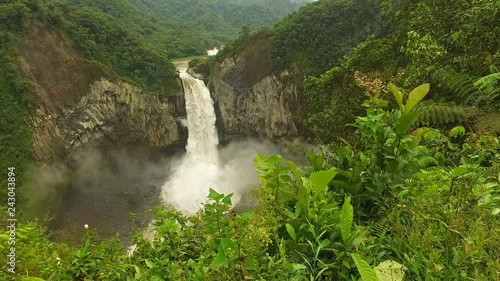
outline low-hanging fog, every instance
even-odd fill
[[[235,140],[224,146],[218,148],[218,166],[211,166],[204,162],[193,163],[186,160],[186,154],[182,148],[161,151],[141,146],[129,146],[107,151],[89,150],[81,153],[75,160],[72,171],[65,171],[63,176],[60,169],[55,166],[48,166],[40,170],[36,183],[43,183],[44,189],[36,189],[37,196],[47,199],[43,201],[31,202],[33,208],[54,209],[50,226],[55,232],[55,239],[67,242],[77,242],[83,233],[85,223],[103,238],[119,235],[122,240],[126,240],[133,231],[145,226],[150,222],[151,217],[148,210],[159,204],[167,203],[187,213],[193,213],[207,199],[209,188],[225,193],[234,193],[233,204],[237,204],[241,195],[248,202],[247,192],[258,185],[257,175],[252,165],[255,154],[260,153],[268,155],[279,154],[298,161],[301,157],[295,156],[288,149],[266,140],[247,139]],[[64,194],[58,199],[54,198],[58,192]]]
[[[267,155],[276,154],[280,153],[286,155],[291,156],[290,152],[267,140],[260,141],[253,139],[234,141],[218,150],[218,161],[214,162],[195,156],[191,157],[187,154],[180,159],[176,159],[172,169],[169,179],[163,186],[163,195],[165,202],[186,213],[191,214],[195,213],[206,199],[210,188],[225,194],[234,193],[232,200],[233,205],[239,203],[242,196],[248,200],[247,192],[256,187],[258,183],[257,174],[253,166],[253,161],[256,154],[261,153]]]

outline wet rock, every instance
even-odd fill
[[[226,57],[222,62],[215,65],[211,74],[209,84],[217,116],[217,124],[221,141],[225,141],[242,136],[263,136],[271,139],[286,138],[292,138],[300,135],[296,125],[296,120],[299,110],[304,98],[303,84],[302,80],[287,79],[272,73],[269,52],[269,43],[267,39],[262,38],[253,41],[246,50],[234,56]]]

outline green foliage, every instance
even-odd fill
[[[353,208],[351,204],[350,203],[351,199],[349,196],[345,201],[340,214],[340,227],[342,238],[345,242],[348,238],[350,234],[351,230],[351,227],[353,219]]]
[[[380,1],[376,0],[342,1],[327,0],[319,1],[306,5],[277,24],[273,30],[271,44],[271,55],[273,62],[273,69],[278,73],[284,70],[288,70],[297,73],[309,75],[319,75],[324,72],[339,64],[339,60],[352,48],[372,34],[381,33]]]
[[[347,76],[346,71],[339,67],[337,67],[318,77],[308,77],[304,82],[305,87],[307,94],[307,107],[301,115],[300,120],[303,125],[309,132],[309,134],[313,140],[323,143],[338,143],[340,138],[347,138],[352,135],[354,129],[344,126],[349,123],[352,123],[355,117],[363,112],[361,105],[364,97],[361,89],[355,85],[353,76]],[[345,98],[348,94],[350,98]]]
[[[400,141],[385,139],[384,136],[391,136],[391,132],[386,130],[379,131],[387,121],[394,122],[397,129],[398,120],[402,115],[396,111],[392,113],[394,119],[385,119],[378,109],[372,118],[359,119],[358,125],[363,137],[370,134],[374,137],[381,132],[386,132],[378,137],[367,140],[362,147],[369,149],[355,152],[347,148],[339,148],[331,158],[335,166],[342,164],[337,177],[332,182],[334,186],[340,187],[353,196],[354,204],[359,199],[362,203],[356,210],[360,211],[371,205],[371,200],[386,210],[381,216],[389,213],[382,225],[376,224],[378,236],[387,240],[389,247],[408,268],[409,274],[408,280],[419,280],[429,278],[439,280],[454,278],[471,278],[477,280],[487,280],[497,278],[498,263],[491,261],[496,259],[491,251],[499,241],[488,234],[485,228],[478,226],[477,220],[489,225],[489,229],[499,225],[500,221],[495,215],[498,204],[498,180],[498,171],[490,176],[485,172],[484,168],[498,165],[498,143],[490,137],[484,138],[482,142],[477,142],[477,137],[471,135],[460,150],[437,131],[418,130],[412,135],[396,130],[396,135],[401,134]],[[434,159],[432,169],[425,167],[423,160],[429,158]],[[396,167],[391,165],[392,153],[399,155]],[[385,185],[391,187],[386,193],[378,195],[372,191],[383,190]],[[389,149],[380,154],[378,142]],[[469,253],[475,253],[476,262],[469,260]],[[369,208],[368,217],[373,218],[376,212]],[[395,144],[404,145],[404,148],[390,147]],[[463,128],[458,128],[453,131],[463,132]],[[418,166],[410,164],[417,159]],[[445,139],[444,146],[438,139]],[[361,198],[372,198],[367,202]],[[367,183],[375,186],[366,188]],[[438,155],[445,153],[444,157]],[[355,177],[359,174],[365,176]]]
[[[352,257],[361,276],[361,280],[364,281],[377,281],[378,279],[374,270],[370,267],[368,263],[362,259],[362,257],[356,254],[351,254]]]
[[[16,186],[19,186],[23,179],[28,166],[31,161],[31,143],[32,139],[30,130],[28,126],[29,108],[31,99],[29,93],[30,83],[22,78],[18,66],[16,40],[16,35],[24,30],[29,23],[32,16],[29,9],[26,5],[28,1],[13,1],[6,5],[6,9],[2,11],[0,17],[4,22],[0,26],[0,66],[0,149],[1,153],[0,162],[0,173],[6,175],[8,167],[14,167],[17,178]],[[0,186],[7,186],[7,177],[5,176],[0,178]],[[0,195],[1,202],[6,202],[6,193]]]
[[[23,0],[5,1],[5,0],[1,2],[2,8],[0,11],[0,25],[8,30],[13,30],[18,32],[24,30],[28,26],[29,26],[32,15],[31,11],[28,5],[30,1],[28,0]]]
[[[185,46],[186,41],[198,39],[193,30],[188,28],[179,33],[182,38],[176,39],[173,24],[159,19],[155,21],[142,14],[134,7],[126,1],[121,0],[105,1],[90,1],[86,0],[72,1],[62,1],[48,0],[41,2],[36,2],[36,9],[42,18],[47,22],[63,32],[80,47],[87,59],[104,64],[121,76],[130,78],[148,91],[158,93],[168,93],[177,91],[175,80],[175,68],[169,61],[170,57],[201,54],[208,45],[202,40],[198,40],[189,47]]]
[[[216,60],[216,57],[212,56],[213,57],[203,58],[197,58],[189,61],[189,68],[192,68],[196,73],[200,73],[201,74],[205,77],[209,77],[212,70],[212,68]]]
[[[417,124],[421,125],[430,126],[436,126],[442,128],[448,125],[463,124],[468,126],[472,122],[473,118],[477,116],[477,112],[473,108],[466,106],[461,106],[454,103],[440,103],[433,100],[426,100],[418,105],[415,110],[419,112],[419,117]]]
[[[329,35],[331,42],[323,40],[310,29],[299,34],[294,30],[304,30],[313,22],[317,23],[314,27],[327,30],[324,34],[342,29],[336,28],[321,28],[317,21],[336,23],[339,17],[334,15],[335,11],[346,11],[341,8],[331,9],[331,13],[319,12],[320,6],[337,5],[349,5],[354,10],[361,1],[318,1],[318,11],[313,12],[313,5],[303,9],[278,25],[272,52],[275,69],[300,69],[301,73],[318,75],[328,71],[316,78],[309,78],[305,81],[308,103],[301,121],[312,139],[324,143],[337,143],[336,138],[352,139],[351,133],[342,126],[353,122],[353,115],[359,114],[360,95],[352,76],[357,71],[370,75],[374,75],[385,81],[409,88],[426,81],[433,81],[434,91],[428,96],[437,103],[428,102],[419,106],[420,124],[438,125],[445,129],[458,124],[473,129],[476,121],[480,121],[478,128],[494,132],[499,125],[490,118],[481,118],[486,114],[498,111],[498,70],[500,65],[497,38],[500,6],[494,1],[455,1],[451,4],[429,0],[409,1],[384,0],[381,6],[373,9],[374,13],[379,7],[387,25],[383,30],[375,29],[353,49],[344,52],[339,68],[329,69],[337,64],[339,56],[331,53],[338,50],[337,44],[345,44],[341,34]],[[318,78],[333,70],[337,74],[335,83],[318,83]],[[348,24],[350,19],[341,19],[341,24]],[[303,71],[316,68],[315,72]],[[302,19],[294,23],[293,18]],[[314,39],[304,39],[310,35]],[[350,15],[351,20],[358,18]],[[379,5],[373,2],[369,5]]]
[[[495,1],[469,0],[459,0],[452,3],[437,2],[429,0],[409,1],[399,1],[387,0],[384,5],[385,12],[395,28],[395,34],[401,42],[408,42],[404,50],[407,54],[418,59],[410,63],[421,70],[430,67],[435,69],[444,65],[452,66],[457,70],[473,71],[475,61],[486,53],[493,54],[498,51],[498,43],[494,34],[498,34],[500,28],[496,23],[500,20],[499,5]],[[425,79],[429,73],[418,72],[410,74]],[[426,62],[433,55],[437,55],[438,57]]]
[[[97,1],[83,0],[72,1],[68,0],[48,0],[31,3],[42,19],[65,33],[82,49],[86,58],[104,64],[121,76],[130,78],[150,92],[168,94],[178,91],[174,78],[175,70],[169,59],[205,54],[205,50],[214,46],[219,46],[236,37],[242,20],[252,27],[259,27],[273,24],[281,17],[298,8],[300,4],[284,0],[276,1],[260,0],[250,5],[244,2],[230,1],[174,1],[138,0],[129,2],[124,0],[101,0]]]
[[[500,107],[500,73],[498,72],[481,77],[461,73],[449,72],[444,71],[436,74],[436,78],[441,82],[441,86],[446,90],[453,92],[455,97],[461,104],[479,107],[483,107],[487,109],[499,111]]]
[[[460,136],[464,136],[466,132],[465,128],[462,126],[458,126],[456,127],[455,127],[451,130],[450,130],[449,134],[448,134],[450,138],[455,138]]]
[[[139,8],[149,14],[161,17],[167,15],[176,21],[196,28],[203,31],[204,38],[213,38],[214,44],[221,44],[235,38],[241,26],[246,26],[254,30],[263,27],[272,25],[285,16],[298,9],[305,1],[275,0],[260,0],[250,1],[228,0],[194,0],[190,1],[168,0],[159,1],[157,0],[133,0],[132,3]]]

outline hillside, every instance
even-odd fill
[[[172,19],[183,25],[192,26],[196,27],[199,31],[207,34],[220,42],[218,43],[224,43],[236,37],[241,27],[246,26],[252,29],[257,29],[266,26],[271,26],[282,18],[296,10],[307,1],[273,0],[194,0],[185,1],[179,0],[132,0],[131,2],[146,13],[162,18],[167,18]]]

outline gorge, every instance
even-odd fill
[[[123,241],[127,241],[131,229],[142,225],[148,221],[147,210],[162,202],[188,214],[194,214],[206,200],[209,188],[228,194],[233,193],[233,202],[238,210],[247,208],[253,203],[248,193],[258,185],[257,175],[252,167],[255,153],[275,154],[280,153],[302,162],[299,157],[283,146],[266,139],[273,137],[260,131],[248,132],[241,130],[239,134],[226,138],[224,145],[220,145],[212,96],[202,80],[194,78],[187,72],[187,61],[174,62],[179,70],[179,77],[182,82],[183,101],[186,115],[178,115],[175,121],[179,135],[185,134],[188,140],[176,145],[152,145],[124,142],[121,146],[110,147],[90,138],[88,142],[78,145],[78,150],[69,150],[72,158],[66,158],[72,167],[69,183],[63,179],[58,184],[69,188],[62,188],[61,206],[56,208],[55,219],[51,225],[56,232],[56,237],[65,241],[72,241],[81,235],[85,229],[80,226],[86,224],[99,232],[102,237],[110,237],[118,233]],[[81,108],[91,116],[85,128],[89,128],[88,134],[98,134],[105,138],[106,129],[101,133],[99,124],[105,124],[109,127],[117,123],[111,119],[100,121],[97,117],[111,117],[110,112],[100,111],[111,107],[105,103],[95,102],[90,111],[88,107]],[[140,95],[130,98],[131,103],[123,106],[130,107],[126,112],[134,110],[146,119],[157,114],[142,111],[135,101],[144,98]],[[45,169],[39,172],[46,177],[51,169]],[[272,95],[269,91],[259,91],[260,95]],[[253,114],[262,115],[255,106]],[[128,131],[123,135],[131,138],[132,132]],[[158,128],[156,134],[162,135],[162,129]],[[136,220],[130,220],[130,213],[134,216]],[[163,111],[168,111],[170,107],[163,107]],[[239,119],[243,124],[247,124],[244,119]],[[137,129],[145,125],[134,125]],[[233,95],[230,91],[223,95]],[[166,132],[174,130],[166,127]],[[105,95],[114,92],[104,91]],[[111,100],[102,97],[101,101]],[[161,123],[152,125],[162,127]],[[244,202],[238,203],[242,197]],[[243,110],[240,114],[246,114]]]

